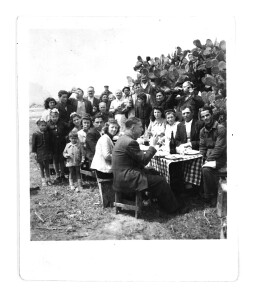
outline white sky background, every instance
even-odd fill
[[[183,49],[190,49],[194,47],[193,40],[200,39],[203,45],[208,37],[214,42],[215,38],[219,41],[227,38],[235,32],[235,22],[233,18],[226,19],[221,17],[216,23],[200,17],[188,17],[184,18],[164,17],[102,17],[64,18],[38,18],[40,24],[29,31],[29,81],[33,84],[42,86],[44,92],[37,88],[31,89],[29,103],[40,101],[42,93],[42,104],[46,94],[57,99],[57,94],[60,89],[70,90],[73,86],[82,88],[86,92],[87,87],[91,85],[95,87],[96,94],[100,94],[104,89],[104,85],[108,84],[112,92],[127,85],[126,76],[137,77],[133,69],[136,63],[138,54],[144,57],[166,55],[174,51],[175,47],[179,46]]]

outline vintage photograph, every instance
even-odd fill
[[[26,74],[29,85],[29,150],[30,196],[30,241],[111,240],[215,240],[228,238],[227,208],[227,70],[226,66],[230,49],[229,41],[230,25],[221,20],[217,23],[206,22],[198,17],[188,17],[180,27],[178,18],[144,17],[83,17],[83,27],[75,26],[77,18],[66,18],[68,26],[50,28],[46,26],[29,28],[26,52],[28,63]]]

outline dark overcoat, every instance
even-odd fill
[[[156,152],[156,150],[154,147],[150,147],[146,152],[140,150],[138,142],[134,140],[131,136],[127,135],[122,135],[117,141],[114,147],[112,155],[112,167],[114,179],[113,180],[113,189],[116,191],[122,192],[141,191],[148,188],[148,181],[145,172],[144,168],[149,162]]]

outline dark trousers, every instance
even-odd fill
[[[208,167],[203,167],[202,170],[203,183],[204,191],[204,197],[208,199],[211,198],[215,197],[217,196],[218,186],[218,170]]]
[[[45,174],[48,179],[50,176],[49,164],[49,160],[45,160],[43,161],[42,161],[38,163],[40,168],[40,170],[41,178],[45,178]]]
[[[166,212],[168,213],[172,213],[174,212],[182,206],[182,203],[177,201],[177,200],[171,189],[170,185],[166,182],[165,178],[159,175],[153,175],[147,174],[148,184],[148,190],[153,196],[154,197],[158,199],[160,207]]]
[[[63,155],[60,154],[58,157],[58,155],[54,155],[53,160],[54,167],[56,174],[57,177],[61,176],[60,175],[64,176],[65,170],[64,158]]]

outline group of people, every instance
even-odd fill
[[[158,201],[165,211],[172,212],[180,208],[181,203],[177,200],[170,186],[163,177],[151,172],[145,167],[160,147],[167,149],[172,135],[175,137],[176,145],[180,149],[192,149],[199,150],[204,158],[204,164],[202,168],[202,178],[205,201],[215,202],[217,195],[217,170],[226,164],[226,128],[213,119],[212,107],[206,106],[200,95],[194,92],[193,84],[187,81],[167,95],[161,90],[156,89],[144,74],[140,80],[136,80],[132,87],[126,86],[121,90],[116,90],[115,96],[106,85],[103,92],[98,99],[92,86],[87,89],[87,97],[81,88],[72,88],[70,92],[62,90],[58,93],[58,102],[53,98],[46,98],[45,103],[45,111],[37,122],[38,130],[32,136],[32,150],[39,165],[42,179],[42,186],[51,185],[49,166],[50,159],[52,158],[56,175],[55,182],[59,183],[66,180],[64,170],[66,165],[69,169],[69,184],[71,190],[81,191],[81,180],[80,167],[83,162],[87,161],[90,169],[95,170],[99,178],[113,178],[113,190],[127,192],[148,190]],[[138,139],[142,137],[149,142],[150,146],[147,151],[140,150]],[[73,184],[77,178],[77,187]]]

